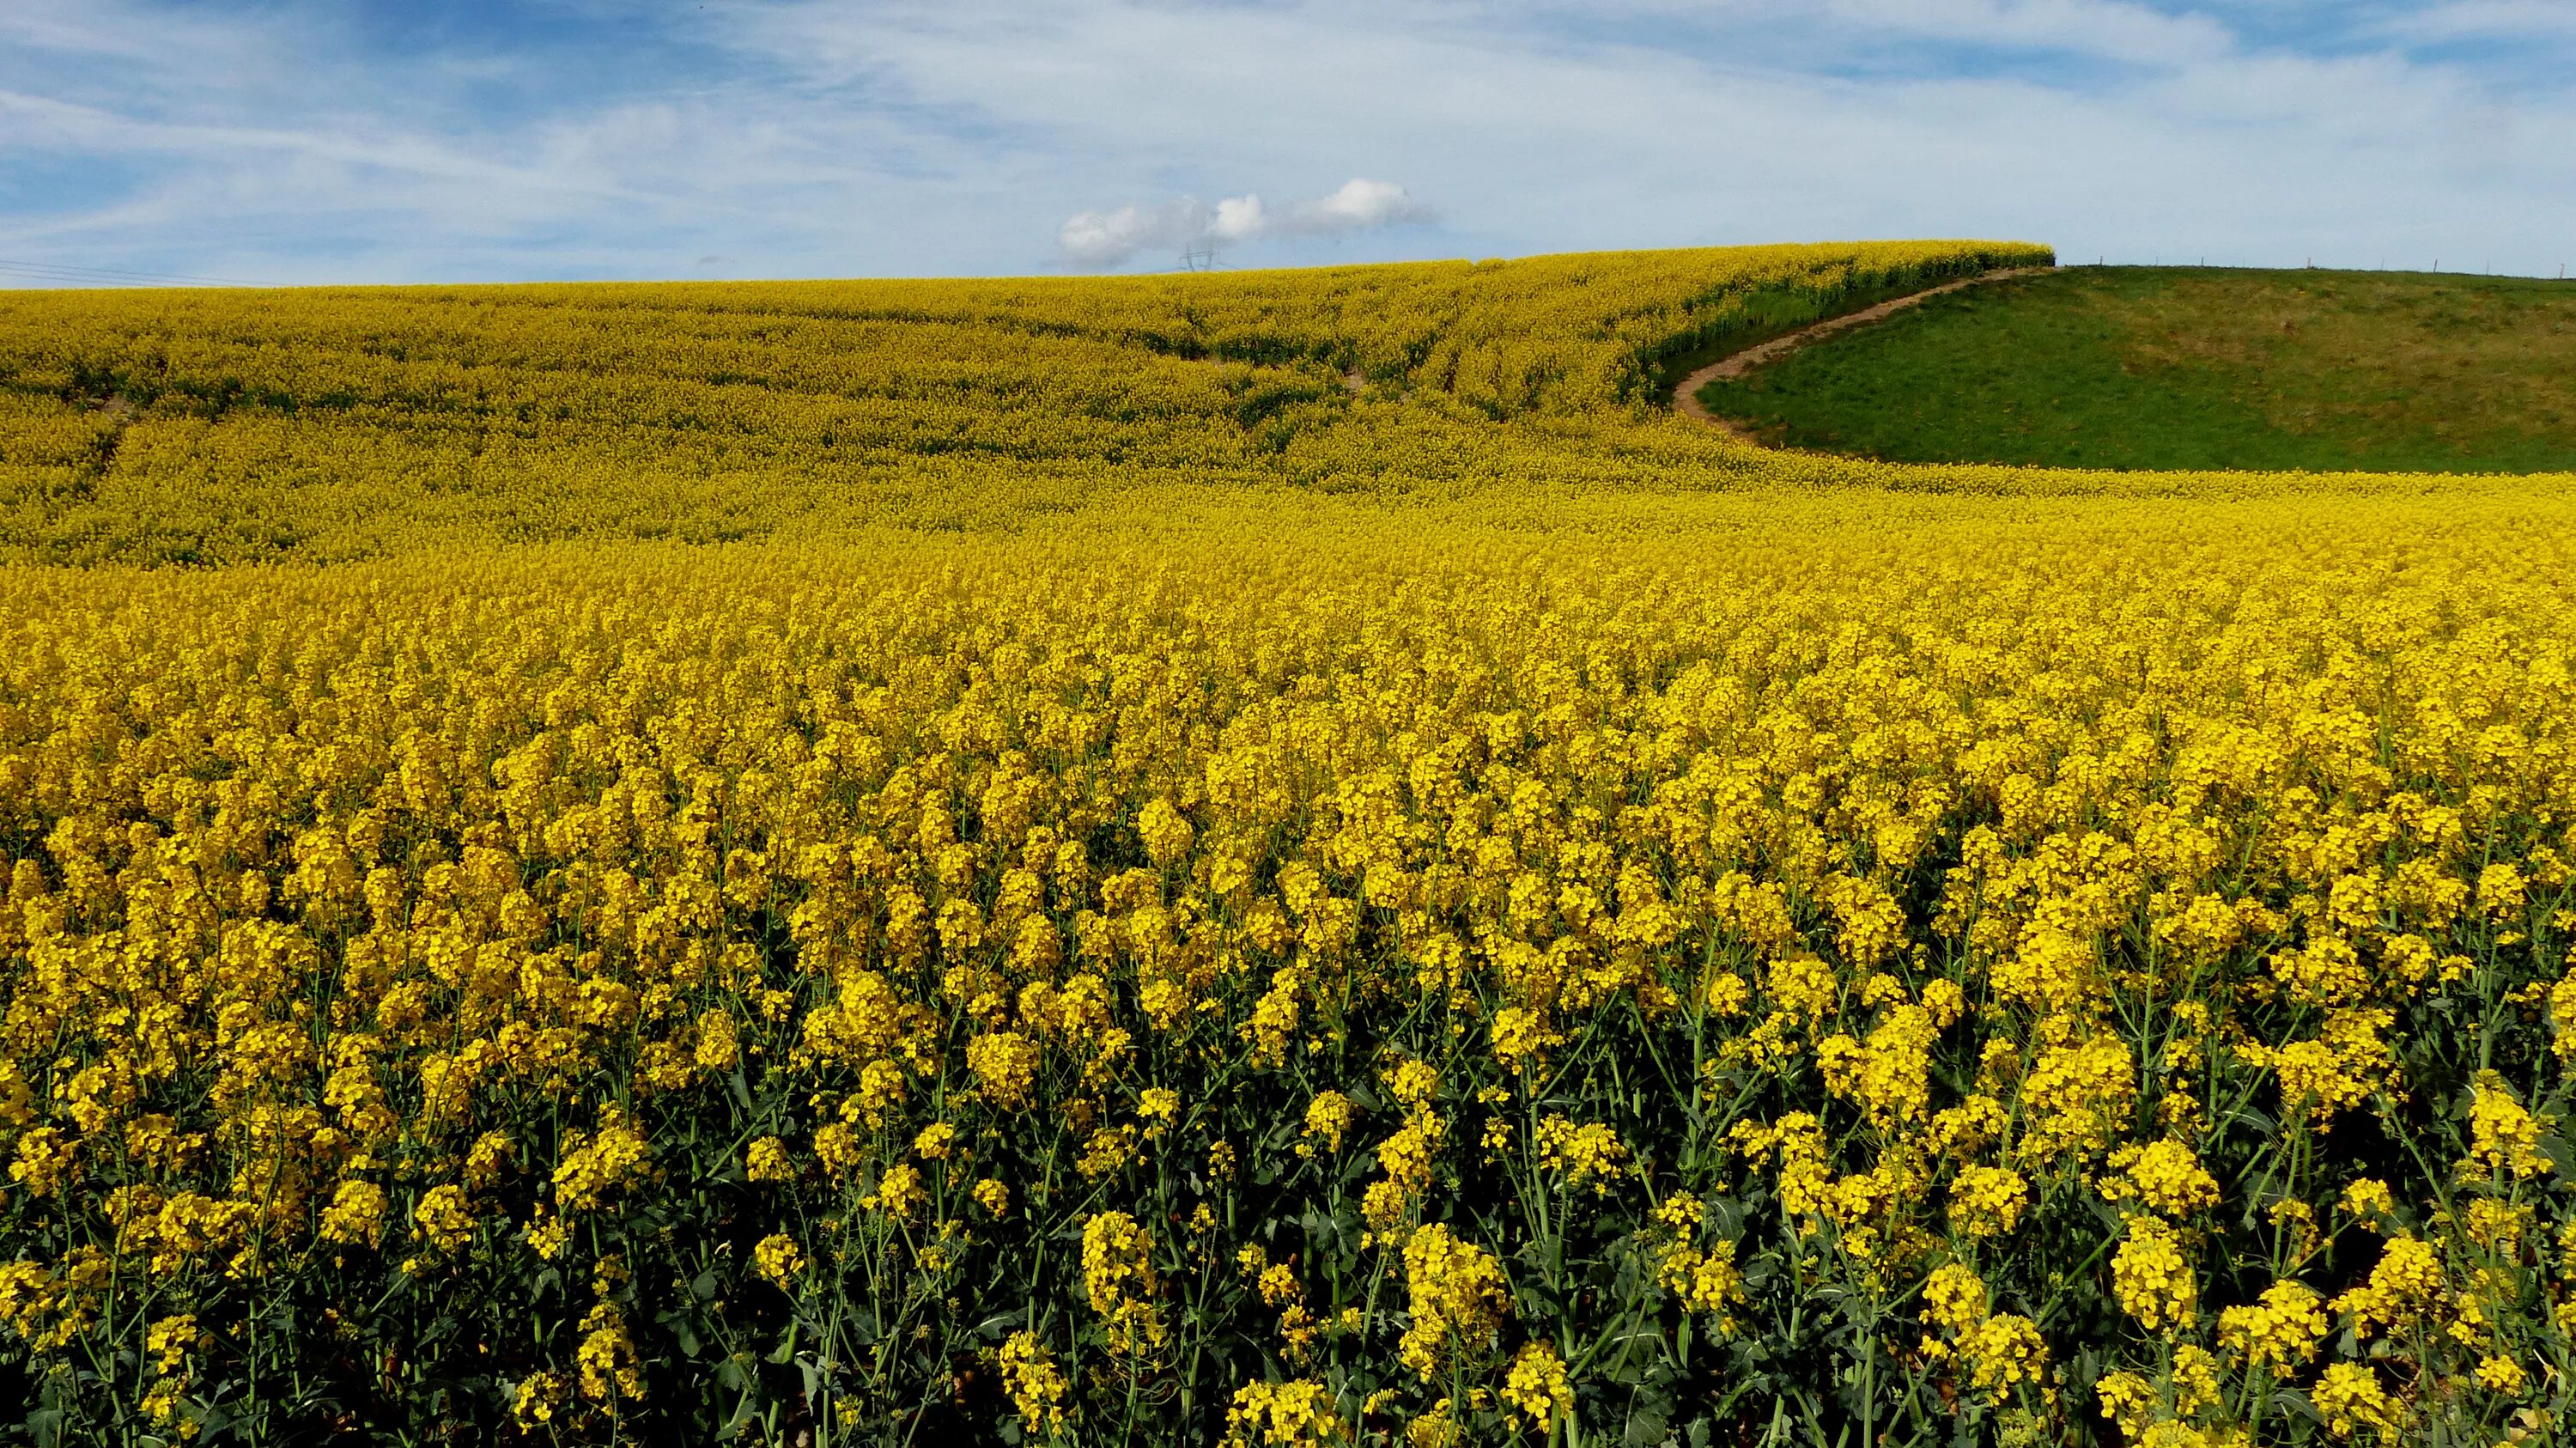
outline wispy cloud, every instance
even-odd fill
[[[1664,0],[1026,0],[720,0],[674,8],[639,0],[539,0],[414,15],[398,35],[367,28],[375,9],[301,0],[216,8],[174,0],[13,0],[0,7],[0,259],[315,281],[699,274],[838,275],[1166,265],[1182,247],[1223,246],[1260,263],[1870,235],[2010,235],[2055,242],[2068,254],[2373,264],[2492,252],[2500,266],[2553,272],[2576,221],[2576,79],[2530,57],[2563,54],[2576,26],[2561,0]]]
[[[2377,32],[2416,41],[2483,40],[2576,40],[2576,5],[2563,0],[2450,0],[2446,2],[2407,8],[2380,18],[2373,27]]]
[[[2126,0],[1826,0],[1825,12],[1843,27],[1890,36],[1920,37],[1971,45],[2070,53],[2115,59],[2141,67],[2201,63],[2223,59],[2237,48],[2234,33],[2217,20],[2196,12],[2174,13]]]

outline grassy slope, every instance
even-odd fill
[[[2523,472],[2576,468],[2576,284],[2422,274],[2082,268],[1944,297],[1700,394],[1710,408],[1784,444],[1907,462],[1970,461],[2147,469],[2215,468]]]

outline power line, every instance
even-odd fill
[[[217,285],[256,286],[269,284],[242,279],[95,267],[59,262],[0,259],[0,264],[16,268],[30,268],[62,273],[145,281],[190,282]]]
[[[56,281],[80,285],[106,287],[188,286],[249,287],[272,285],[244,280],[104,271],[99,269],[71,268],[41,263],[0,262],[0,273],[37,280]]]
[[[261,286],[274,284],[237,279],[88,267],[50,262],[0,259],[0,272],[37,279],[79,282],[105,286],[166,284],[228,286]]]

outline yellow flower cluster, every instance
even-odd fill
[[[2142,1203],[2148,1209],[2177,1219],[2218,1204],[2218,1185],[2187,1145],[2169,1139],[2121,1149],[2110,1156],[2110,1167],[2119,1175],[2111,1194]]]
[[[2184,1253],[2181,1236],[2160,1218],[2140,1216],[2131,1220],[2126,1237],[2112,1259],[2114,1290],[2123,1309],[2151,1333],[2170,1334],[2196,1321],[2198,1294],[2196,1277]]]
[[[1969,1385],[1991,1403],[2002,1403],[2017,1385],[2042,1383],[2049,1362],[2048,1348],[2035,1323],[2025,1315],[1992,1313],[1987,1284],[1965,1265],[1951,1262],[1933,1270],[1922,1286],[1925,1317],[1948,1337],[1924,1336],[1920,1346],[1924,1356],[1935,1361],[1957,1356],[1969,1370]]]
[[[1948,1218],[1954,1231],[1972,1240],[2010,1234],[2018,1225],[2028,1205],[2029,1184],[2020,1174],[2001,1167],[1973,1166],[1962,1168],[1952,1183]]]
[[[2224,1308],[2220,1314],[2219,1337],[2222,1346],[2249,1362],[2285,1378],[2312,1359],[2331,1325],[2316,1293],[2300,1283],[2286,1280],[2272,1284],[2256,1303]]]
[[[1570,1420],[1575,1400],[1564,1363],[1550,1342],[1534,1341],[1523,1346],[1508,1370],[1500,1396],[1511,1410],[1514,1430],[1535,1433],[1543,1440],[1554,1436],[1560,1424]]]
[[[1550,1171],[1560,1174],[1569,1188],[1589,1184],[1596,1194],[1606,1195],[1621,1175],[1626,1151],[1613,1129],[1600,1123],[1575,1124],[1562,1116],[1552,1115],[1539,1121],[1534,1140],[1540,1163]]]
[[[1356,1105],[1339,1091],[1329,1089],[1318,1094],[1309,1105],[1304,1118],[1304,1138],[1299,1147],[1301,1154],[1311,1154],[1319,1145],[1324,1152],[1338,1153],[1358,1114]]]
[[[2316,1409],[2332,1436],[2344,1441],[2363,1434],[2387,1442],[2400,1441],[2405,1419],[2400,1407],[2391,1401],[2375,1373],[2365,1365],[2338,1362],[2326,1367],[2312,1395]]]
[[[2465,1177],[2505,1174],[2517,1179],[2530,1177],[2552,1169],[2538,1147],[2539,1138],[2555,1123],[2534,1116],[2515,1100],[2509,1087],[2497,1073],[2483,1073],[2474,1091],[2469,1115],[2472,1137],[2469,1155],[2459,1165]]]
[[[603,1109],[600,1127],[595,1134],[577,1134],[566,1144],[554,1175],[555,1201],[566,1215],[598,1209],[612,1194],[635,1181],[647,1167],[652,1153],[651,1142],[632,1128],[621,1109],[613,1104]]]
[[[2436,1306],[2446,1292],[2447,1275],[2437,1252],[2429,1242],[2411,1237],[2389,1239],[2366,1281],[2337,1296],[2331,1304],[2335,1311],[2348,1317],[2357,1336],[2368,1337],[2374,1330],[2399,1326]]]
[[[804,1254],[794,1238],[779,1232],[762,1239],[754,1248],[753,1257],[756,1272],[764,1279],[781,1288],[789,1288],[805,1264]]]
[[[1228,1410],[1224,1448],[1314,1448],[1347,1440],[1348,1430],[1327,1387],[1307,1378],[1281,1383],[1252,1382],[1238,1389]]]
[[[1110,1350],[1118,1355],[1139,1353],[1164,1344],[1166,1327],[1154,1300],[1159,1281],[1152,1262],[1153,1240],[1128,1213],[1113,1211],[1095,1215],[1084,1223],[1081,1235],[1081,1273],[1090,1308],[1104,1320]]]
[[[1489,1351],[1509,1310],[1505,1278],[1499,1261],[1490,1251],[1458,1238],[1446,1225],[1434,1223],[1414,1231],[1404,1245],[1402,1257],[1411,1320],[1399,1346],[1402,1361],[1428,1380]]]
[[[639,1400],[644,1394],[640,1359],[621,1315],[612,1302],[601,1301],[580,1321],[583,1335],[576,1353],[582,1397],[609,1402]]]
[[[1025,1330],[1012,1333],[998,1350],[1004,1389],[1021,1421],[1037,1433],[1050,1435],[1065,1425],[1068,1384],[1045,1346],[1035,1334]]]

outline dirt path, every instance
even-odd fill
[[[1977,285],[2051,271],[2049,267],[2029,267],[1987,272],[1886,301],[1856,312],[1828,319],[1729,355],[1691,373],[1676,386],[1672,401],[1677,412],[1748,443],[1756,441],[1749,432],[1707,411],[1697,398],[1698,391],[1713,380],[1736,377],[1795,348],[1845,330],[1872,323],[1931,298]]]

